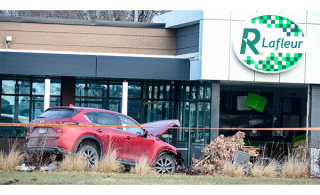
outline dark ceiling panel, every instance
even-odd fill
[[[85,55],[63,54],[54,54],[36,53],[4,52],[0,52],[0,74],[15,74],[34,75],[69,76],[76,76],[91,77],[95,77],[96,69],[96,55]]]
[[[111,56],[97,56],[97,77],[116,78],[148,79],[171,80],[189,80],[189,76],[190,68],[188,59],[159,58],[135,57]]]

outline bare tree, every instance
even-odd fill
[[[89,20],[97,20],[120,21],[134,21],[134,17],[137,17],[137,22],[152,22],[153,17],[170,11],[168,10],[136,10],[137,16],[134,16],[135,10],[0,10],[0,16],[15,17],[25,17],[48,18],[70,19]]]

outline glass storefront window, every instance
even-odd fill
[[[128,100],[128,116],[132,117],[134,119],[138,122],[140,122],[140,111],[141,101],[139,100]]]
[[[109,96],[110,97],[117,97],[121,98],[122,96],[122,82],[110,82],[110,86],[109,91],[110,89]]]
[[[21,78],[16,79],[18,80],[2,80],[2,94],[30,94],[30,91],[31,83],[30,79],[26,78],[27,79]]]
[[[109,110],[117,112],[120,112],[121,114],[121,103],[122,101],[118,99],[110,99],[109,102]]]
[[[86,107],[102,109],[106,109],[107,105],[107,100],[105,99],[98,99],[82,98],[75,98],[75,106],[82,107]]]
[[[130,83],[129,81],[128,90],[128,98],[141,98],[141,85],[134,84],[130,84]]]
[[[206,97],[207,99],[211,98],[211,83],[210,82],[206,82]]]
[[[109,85],[105,84],[96,83],[94,84],[76,83],[76,96],[91,97],[107,97],[107,92],[108,86]]]

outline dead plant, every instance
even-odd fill
[[[279,164],[279,162],[277,160],[273,159],[267,163],[262,162],[264,161],[258,161],[254,163],[252,168],[251,171],[251,176],[256,177],[272,177],[277,175],[277,168]]]
[[[112,146],[112,141],[110,141],[109,144],[108,148],[108,152],[106,156],[101,159],[100,161],[96,161],[95,165],[93,169],[97,172],[108,172],[106,173],[113,172],[122,172],[124,169],[123,165],[117,160],[118,148],[114,149]]]
[[[64,171],[84,171],[88,169],[87,167],[87,163],[85,159],[83,158],[82,157],[80,153],[72,153],[70,154],[65,154],[63,160],[58,164],[59,166],[59,170]]]
[[[15,170],[15,167],[19,165],[23,160],[23,155],[17,148],[18,144],[16,141],[12,146],[12,147],[7,155],[4,154],[4,151],[0,151],[0,170],[3,171],[11,171]]]
[[[303,161],[302,159],[298,157],[293,155],[289,155],[289,156],[285,161],[283,165],[282,170],[281,176],[287,178],[302,178],[306,176],[307,176],[310,164],[308,160]]]
[[[243,175],[244,172],[243,165],[237,164],[234,162],[228,162],[224,165],[223,170],[223,174],[230,177],[235,177]]]
[[[135,166],[131,168],[131,173],[142,174],[155,173],[154,169],[151,167],[147,161],[148,157],[146,155],[142,155],[139,160],[139,161],[135,163]]]
[[[277,175],[277,167],[279,166],[279,162],[273,159],[274,160],[272,160],[264,167],[263,172],[263,176],[266,177],[273,177]]]
[[[203,174],[214,174],[221,170],[227,162],[231,161],[234,151],[235,151],[242,148],[243,144],[244,143],[240,140],[245,137],[245,133],[240,131],[235,134],[235,135],[227,137],[224,137],[224,135],[221,135],[213,141],[206,147],[204,147],[201,151],[205,154],[199,159],[192,158],[193,162],[193,166],[199,165],[200,161],[202,165],[201,170]]]

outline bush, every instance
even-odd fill
[[[131,173],[142,174],[155,173],[155,172],[152,167],[148,164],[147,160],[147,156],[143,155],[142,155],[139,160],[139,161],[135,163],[135,166],[131,168]]]
[[[22,153],[21,155],[21,152],[17,150],[17,143],[15,142],[7,155],[4,155],[4,151],[0,151],[0,170],[3,171],[11,171],[15,170],[15,167],[22,163],[24,157]]]
[[[302,161],[304,160],[302,160],[296,156],[289,156],[283,165],[281,176],[287,178],[301,178],[305,177],[308,173],[309,168],[309,164],[310,164],[308,160]]]
[[[112,150],[110,146],[109,147],[108,154],[99,161],[96,161],[95,165],[93,169],[97,172],[108,172],[106,173],[113,172],[122,172],[123,168],[123,165],[116,159],[117,157],[117,151],[116,149]]]
[[[261,162],[263,161],[258,161],[254,163],[252,168],[251,171],[251,176],[256,177],[272,177],[276,175],[277,173],[277,166],[279,165],[278,161],[274,160],[271,160],[268,164]]]
[[[239,176],[243,174],[243,165],[238,165],[235,163],[228,162],[224,165],[223,169],[223,173],[228,176],[230,177],[234,177]]]
[[[59,170],[64,171],[83,171],[88,169],[87,167],[87,163],[85,159],[83,158],[82,157],[80,153],[73,153],[69,154],[65,154],[63,159],[59,164]]]

